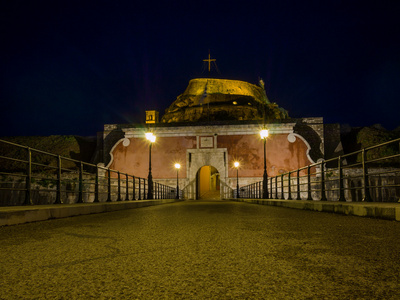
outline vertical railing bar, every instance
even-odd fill
[[[107,169],[108,181],[108,190],[107,195],[108,193],[107,200],[105,201],[109,202],[113,201],[111,199],[111,173],[110,169]]]
[[[122,201],[121,196],[121,184],[120,171],[117,171],[118,180],[117,184],[118,182],[118,188],[117,192],[118,194],[117,201]]]
[[[24,205],[31,205],[33,204],[32,199],[31,189],[32,177],[32,161],[31,148],[28,147],[27,150],[27,168],[26,185],[26,189]]]
[[[125,181],[126,179],[125,186],[125,201],[129,201],[129,179],[128,174],[125,174]]]
[[[305,200],[313,200],[311,192],[311,169],[310,165],[308,165],[307,170],[307,199]]]
[[[97,165],[96,166],[95,183],[95,195],[94,202],[99,202],[99,169]]]
[[[273,188],[272,190],[273,184],[273,179],[271,176],[270,181],[270,199],[273,199]]]
[[[297,169],[297,193],[296,200],[301,200],[301,196],[300,183],[300,169]]]
[[[321,184],[320,188],[321,192],[321,201],[327,201],[326,193],[325,182],[325,165],[324,161],[321,161],[321,167],[320,165],[321,175]]]
[[[362,160],[363,178],[363,190],[364,196],[362,200],[364,202],[372,202],[372,200],[369,189],[369,182],[368,169],[366,165],[367,156],[367,152],[364,147],[362,150]]]
[[[83,164],[81,160],[79,167],[79,190],[78,199],[77,203],[83,203]]]
[[[143,197],[146,201],[148,198],[148,191],[146,194],[146,185],[147,185],[147,192],[148,190],[148,183],[146,184],[146,180],[144,178],[143,180]]]
[[[60,204],[62,203],[61,198],[61,162],[61,157],[59,154],[57,157],[57,184],[56,199],[54,203],[55,204]]]
[[[132,188],[132,200],[135,201],[136,199],[136,187],[135,176],[132,176],[133,187]]]
[[[345,202],[346,200],[344,194],[344,186],[343,172],[341,156],[339,156],[338,159],[338,163],[339,187],[338,186],[339,192],[339,196],[338,201],[342,201]]]
[[[139,176],[138,181],[139,182],[138,189],[139,189],[138,200],[142,200],[141,197],[141,179]]]

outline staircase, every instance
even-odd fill
[[[220,200],[220,191],[218,190],[214,191],[209,191],[202,194],[199,199],[204,200]]]

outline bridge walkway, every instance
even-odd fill
[[[396,263],[400,260],[400,223],[391,221],[244,203],[211,200],[207,201],[185,201],[136,209],[127,209],[107,213],[86,215],[47,221],[0,227],[0,298],[7,299],[400,299],[400,264]]]

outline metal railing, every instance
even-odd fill
[[[390,141],[324,161],[319,162],[272,177],[268,177],[268,199],[337,201],[394,202],[400,202],[400,138]],[[262,198],[263,193],[262,180],[239,188],[239,196],[243,198]]]
[[[147,199],[148,185],[147,179],[139,177],[108,168],[65,157],[14,143],[8,141],[0,140],[0,206],[43,204],[78,203],[91,202],[103,202],[137,200]],[[172,199],[176,197],[176,188],[153,182],[153,199]]]

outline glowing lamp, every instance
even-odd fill
[[[268,137],[269,131],[266,129],[264,129],[260,131],[261,140],[262,139],[266,139]]]
[[[154,143],[156,139],[156,137],[152,132],[149,132],[145,133],[145,135],[146,139],[150,141],[152,143]]]

